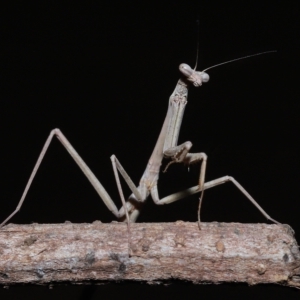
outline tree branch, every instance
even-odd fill
[[[179,222],[173,223],[141,223],[131,224],[130,258],[128,254],[128,237],[126,224],[115,222],[107,225],[97,221],[91,224],[42,224],[20,225],[11,224],[0,229],[0,284],[7,285],[20,283],[43,284],[62,282],[81,283],[89,281],[116,281],[127,280],[146,281],[150,283],[175,279],[191,281],[197,283],[245,282],[249,284],[272,283],[296,287],[300,288],[300,253],[291,228],[287,225],[249,224],[231,223],[203,223],[201,232],[196,223]]]

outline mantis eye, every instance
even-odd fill
[[[179,67],[180,72],[187,77],[190,77],[193,73],[193,71],[189,65],[183,63],[183,65],[182,63]]]
[[[204,72],[201,72],[200,77],[201,75],[202,81],[203,82],[208,82],[210,78],[208,74]]]

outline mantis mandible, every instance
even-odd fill
[[[135,185],[114,154],[111,157],[112,164],[118,190],[123,205],[119,211],[115,204],[100,182],[76,151],[64,135],[58,128],[52,130],[44,145],[36,163],[20,200],[15,210],[0,224],[0,228],[6,224],[20,209],[23,203],[34,178],[53,137],[56,136],[72,157],[95,189],[107,207],[120,221],[126,217],[129,232],[129,222],[135,222],[140,213],[142,205],[147,199],[150,194],[155,204],[160,205],[168,204],[196,193],[201,193],[198,210],[198,222],[200,230],[200,211],[204,190],[228,182],[232,182],[256,207],[268,220],[278,223],[276,220],[272,219],[252,197],[232,176],[225,176],[205,183],[205,176],[207,160],[207,155],[204,153],[189,153],[193,143],[188,141],[182,144],[177,145],[178,138],[185,107],[187,103],[188,89],[190,85],[198,87],[209,80],[209,76],[205,71],[214,67],[242,59],[275,51],[269,51],[232,60],[215,65],[200,72],[197,71],[186,64],[182,64],[178,67],[183,77],[178,82],[173,93],[170,97],[167,113],[159,136],[151,156],[138,186]],[[191,164],[201,162],[200,172],[197,185],[188,189],[175,193],[160,199],[157,185],[162,161],[164,158],[171,159],[165,170],[169,167],[170,164],[177,163]],[[132,192],[126,202],[124,197],[118,172],[120,173]]]

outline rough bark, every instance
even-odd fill
[[[203,223],[201,232],[196,223],[179,222],[173,223],[137,223],[131,225],[131,239],[130,244],[131,256],[128,255],[128,239],[126,223],[118,223],[104,224],[98,221],[91,224],[42,224],[20,225],[11,224],[0,229],[0,284],[7,285],[20,283],[43,284],[49,284],[65,282],[80,284],[88,282],[119,281],[125,280],[144,281],[151,283],[175,279],[191,281],[195,283],[245,282],[249,284],[272,283],[296,287],[300,287],[300,253],[291,228],[287,225],[249,224],[231,223]]]

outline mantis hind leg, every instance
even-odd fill
[[[127,209],[125,203],[123,203],[124,210],[120,212],[111,198],[105,189],[97,178],[91,170],[79,155],[77,152],[67,139],[59,129],[53,129],[47,139],[44,145],[28,181],[25,188],[21,198],[15,210],[0,224],[0,228],[6,224],[21,208],[24,202],[29,189],[47,151],[54,136],[56,136],[69,153],[85,175],[101,198],[109,210],[118,218],[122,217],[126,213]],[[128,222],[129,224],[129,218],[127,218]]]

